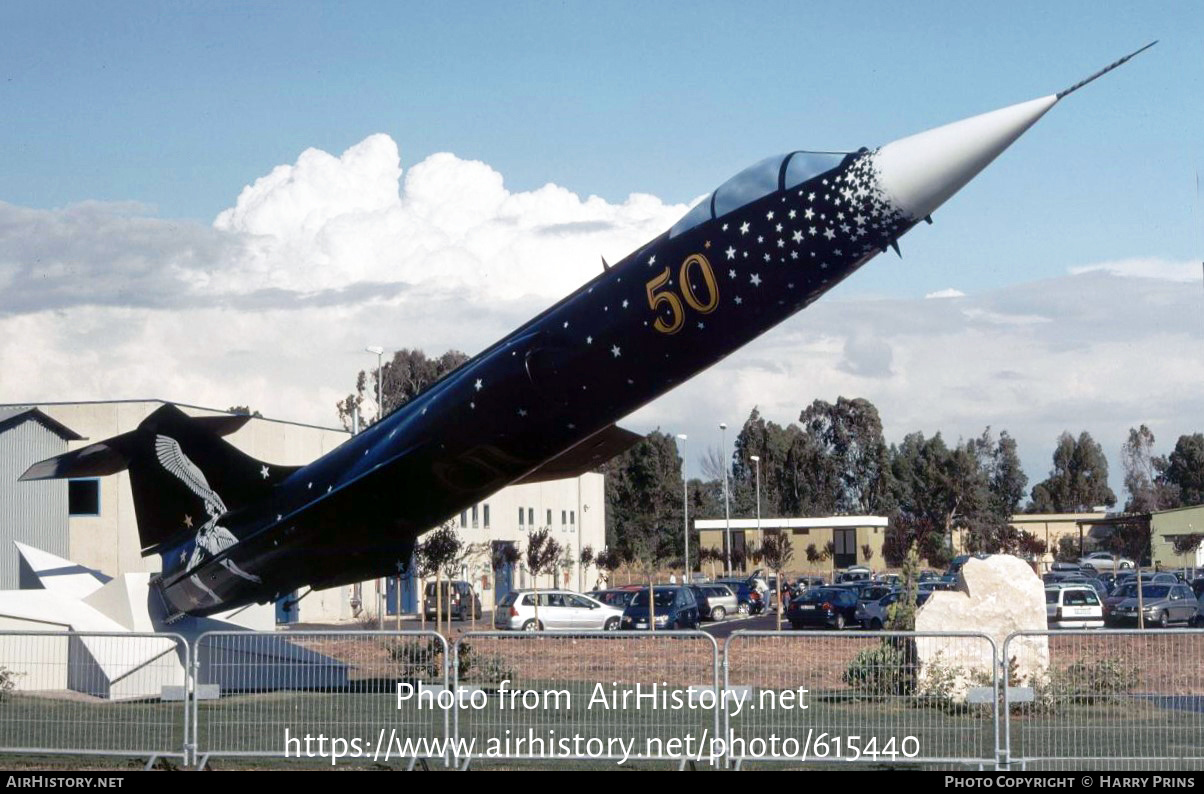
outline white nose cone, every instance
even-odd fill
[[[1055,94],[958,121],[886,144],[874,154],[874,164],[881,190],[892,205],[913,221],[925,218],[972,179],[1049,110],[1059,100]]]

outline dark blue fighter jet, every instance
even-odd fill
[[[303,467],[276,466],[252,459],[221,438],[245,423],[246,417],[190,417],[170,404],[156,411],[133,431],[36,464],[21,479],[106,475],[129,469],[143,554],[161,553],[164,566],[156,584],[173,615],[206,615],[250,603],[272,601],[303,586],[328,587],[393,574],[408,560],[420,534],[509,484],[575,475],[594,468],[639,438],[613,424],[804,308],[924,220],[1071,91],[1129,59],[1132,54],[1065,91],[949,124],[869,150],[846,152],[795,151],[765,159],[725,182],[666,231],[332,452]]]

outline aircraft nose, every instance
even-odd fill
[[[1059,100],[1055,94],[957,121],[897,140],[882,146],[873,156],[880,187],[893,206],[914,221],[925,218],[972,179],[1046,113]]]

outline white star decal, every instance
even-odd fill
[[[734,269],[730,269],[729,272],[729,278],[733,279],[737,277],[737,273]]]
[[[517,412],[519,417],[525,417],[527,416],[527,412],[524,408],[519,408]]]
[[[616,358],[620,357],[621,353],[621,349],[615,344],[611,349],[612,355]]]
[[[740,231],[742,235],[747,234],[750,228],[750,224],[748,222],[744,222],[740,227]]]
[[[801,243],[803,240],[803,235],[801,231],[797,230],[792,234],[792,240],[796,243]]]
[[[314,483],[311,482],[307,483],[307,489],[312,489],[313,484]]]
[[[622,302],[622,308],[627,308],[629,304],[629,301],[625,298]]]
[[[742,298],[739,296],[735,296],[734,301],[734,302],[738,305],[742,304]]]
[[[586,341],[587,345],[592,344],[592,336],[587,336]]]
[[[773,211],[769,211],[766,216],[767,220],[773,220],[774,216],[774,212]]]
[[[804,214],[805,219],[809,220],[813,219],[814,215],[815,215],[814,211],[809,207]]]
[[[475,390],[479,392],[483,388],[483,383],[482,379],[476,379],[474,386]]]
[[[830,228],[826,228],[824,232],[824,236],[829,240],[834,239],[835,235],[834,231]]]
[[[788,214],[788,218],[791,219],[795,219],[796,215],[796,211],[792,209]]]
[[[184,518],[184,525],[188,528],[192,528],[193,524],[192,516],[186,514]]]
[[[733,247],[729,247],[725,252],[728,260],[731,260],[735,258],[736,251]]]
[[[764,241],[764,237],[762,236],[758,236],[757,241],[759,243],[763,243]]]
[[[704,323],[700,320],[696,326],[700,329],[704,329]]]
[[[269,469],[265,464],[260,471],[261,477],[266,480],[269,476]]]
[[[781,248],[785,247],[785,242],[783,239],[779,238],[777,241],[777,248]]]
[[[779,223],[779,224],[776,225],[775,230],[776,231],[780,233],[783,229],[783,225]]]
[[[758,274],[755,273],[750,276],[750,282],[755,286],[759,286],[761,283],[761,279]]]

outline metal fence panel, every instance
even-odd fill
[[[1047,670],[1022,678],[1011,675],[1008,707],[1005,711],[1005,758],[1016,768],[1039,770],[1115,770],[1204,769],[1204,630],[1115,630],[1107,629],[1015,633],[1004,642],[1003,658],[1011,659],[1019,642],[1038,636],[1048,641],[1049,657]]]
[[[725,642],[725,726],[730,760],[738,766],[751,761],[774,761],[801,764],[843,762],[887,765],[920,764],[931,767],[995,767],[998,731],[995,644],[987,635],[960,633],[844,632],[807,631],[777,632],[735,632]]]
[[[450,717],[444,709],[419,709],[417,697],[401,698],[400,693],[448,689],[448,648],[446,640],[436,632],[292,631],[288,632],[212,632],[199,636],[195,648],[196,705],[194,709],[196,754],[203,767],[210,756],[255,756],[320,760],[329,764],[360,762],[393,763],[446,757],[444,746],[450,730]]]
[[[189,702],[185,692],[190,648],[180,635],[139,633],[0,631],[0,753],[103,755],[142,757],[186,757]]]
[[[459,696],[453,728],[458,762],[465,767],[473,760],[518,759],[561,759],[626,761],[643,760],[712,763],[711,750],[720,727],[717,691],[719,682],[718,647],[714,637],[702,631],[609,632],[471,632],[461,637],[455,647],[455,687]]]

